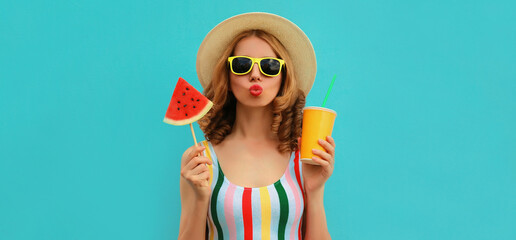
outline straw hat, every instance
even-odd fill
[[[212,77],[212,73],[215,65],[230,42],[239,34],[244,31],[256,29],[265,31],[276,37],[284,45],[292,60],[293,64],[298,86],[307,95],[311,88],[315,79],[316,71],[316,59],[313,47],[309,39],[300,28],[290,21],[280,16],[268,13],[258,12],[237,15],[227,19],[215,26],[206,36],[200,46],[197,55],[196,69],[198,77],[202,86],[206,88]]]

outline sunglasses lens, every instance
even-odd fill
[[[265,74],[272,75],[276,75],[280,72],[281,66],[280,62],[278,60],[274,59],[264,59],[260,61],[260,66],[262,70]]]
[[[234,73],[241,74],[248,72],[249,70],[252,66],[252,60],[247,58],[241,57],[237,57],[232,60],[232,70]]]

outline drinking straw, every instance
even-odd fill
[[[328,90],[325,97],[323,102],[322,107],[325,107],[326,102],[329,96],[334,83],[337,76],[336,74],[334,75]]]

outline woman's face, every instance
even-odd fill
[[[239,103],[251,107],[261,107],[269,105],[277,95],[281,86],[282,78],[282,73],[274,77],[269,77],[262,74],[257,63],[255,63],[251,71],[245,75],[235,75],[229,69],[230,88]],[[239,41],[235,47],[234,52],[234,56],[247,56],[256,58],[271,57],[278,57],[274,52],[270,45],[264,40],[255,36],[249,36]],[[257,90],[261,87],[261,93]]]

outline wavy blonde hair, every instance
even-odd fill
[[[236,45],[241,39],[252,36],[258,37],[264,40],[270,45],[277,56],[285,61],[284,69],[282,69],[282,82],[278,94],[272,102],[273,110],[273,122],[271,126],[272,132],[278,136],[280,143],[277,149],[282,153],[292,151],[296,151],[298,147],[297,138],[301,136],[302,113],[302,109],[305,105],[305,93],[299,89],[296,82],[296,77],[293,72],[294,67],[288,53],[284,47],[273,35],[261,30],[250,30],[241,33],[235,37],[233,41],[229,44],[216,64],[212,77],[212,80],[204,90],[204,95],[214,103],[213,108],[198,122],[207,139],[215,144],[222,142],[227,135],[231,133],[235,121],[236,113],[236,98],[229,89],[229,73],[228,69],[227,58],[232,55]]]

